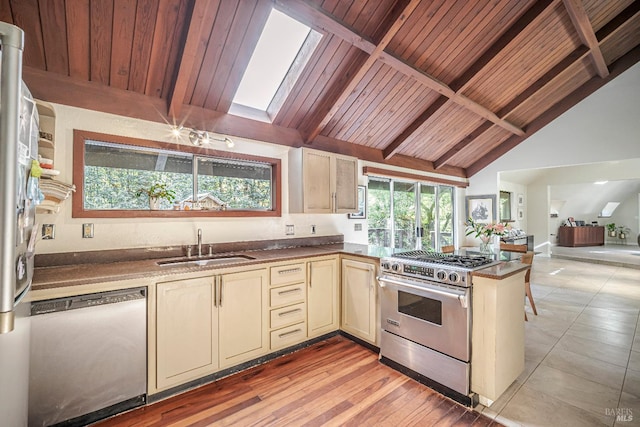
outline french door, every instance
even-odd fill
[[[439,250],[441,246],[453,244],[454,228],[454,187],[416,182],[374,177],[369,177],[368,198],[368,230],[369,244],[408,250],[414,249]]]

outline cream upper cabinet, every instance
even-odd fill
[[[216,278],[218,285],[219,334],[220,368],[226,368],[257,357],[266,353],[269,348],[269,338],[267,325],[269,321],[268,304],[268,277],[266,269],[221,275]]]
[[[357,158],[304,148],[300,148],[289,151],[289,197],[291,213],[345,213],[357,211],[357,179],[358,175]]]
[[[217,310],[214,306],[214,278],[210,276],[191,279],[158,283],[156,290],[156,388],[161,389],[180,384],[215,372],[218,368],[218,323]]]
[[[307,331],[308,339],[317,336],[339,329],[339,306],[338,302],[339,298],[338,289],[338,257],[308,262],[308,269],[309,277],[308,282]]]
[[[348,259],[342,259],[341,303],[342,307],[341,329],[348,333],[376,345],[376,321],[377,317],[375,272],[377,267],[372,263],[365,262]]]

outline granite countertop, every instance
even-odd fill
[[[167,276],[235,267],[255,265],[270,262],[277,262],[317,256],[337,254],[346,254],[369,258],[377,262],[382,257],[389,256],[398,251],[391,248],[360,244],[348,243],[334,243],[317,245],[271,249],[249,250],[216,253],[215,256],[244,255],[253,258],[245,260],[236,260],[205,266],[179,264],[159,266],[158,262],[167,259],[141,259],[130,261],[78,263],[69,265],[43,266],[35,268],[32,289],[36,291],[50,289],[142,278]],[[530,267],[517,261],[507,262],[473,272],[475,276],[492,278],[500,280]]]
[[[172,275],[259,264],[270,262],[275,262],[340,253],[365,257],[378,261],[380,257],[393,253],[393,249],[352,243],[327,244],[273,249],[249,250],[216,253],[215,256],[245,255],[254,259],[234,260],[230,262],[204,266],[179,264],[175,265],[158,265],[157,261],[164,261],[178,258],[136,260],[130,261],[81,263],[66,265],[35,267],[32,288],[35,291],[54,288],[150,277]]]

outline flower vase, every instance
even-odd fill
[[[493,249],[492,240],[491,236],[481,235],[483,236],[480,236],[481,243],[480,244],[480,252],[484,254],[491,254],[493,253]]]
[[[149,197],[149,206],[150,210],[159,210],[160,208],[160,202],[159,198],[155,197]]]

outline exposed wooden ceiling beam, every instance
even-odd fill
[[[573,92],[530,123],[528,126],[528,137],[541,129],[562,114],[590,95],[610,81],[621,74],[635,64],[640,61],[640,44],[609,66],[609,75],[605,78],[594,77]],[[469,177],[474,175],[494,161],[522,142],[526,138],[514,135],[492,150],[470,166],[465,169]]]
[[[397,153],[399,149],[411,135],[415,132],[432,116],[450,100],[446,97],[441,95],[400,134],[387,146],[383,150],[384,159],[388,159]]]
[[[276,0],[276,5],[282,10],[304,23],[320,31],[336,35],[347,42],[369,54],[373,54],[378,46],[341,21],[306,0]],[[511,123],[498,117],[494,112],[461,94],[457,93],[443,82],[398,58],[386,51],[382,50],[377,58],[396,70],[414,79],[429,88],[450,99],[457,104],[462,106],[514,134],[521,136],[525,134],[523,130]]]
[[[148,96],[135,92],[111,88],[96,82],[85,81],[25,66],[23,70],[23,77],[34,97],[56,103],[160,123],[172,124],[166,114],[166,105],[163,99]],[[188,128],[195,128],[232,136],[262,141],[290,147],[299,147],[303,145],[303,140],[299,132],[294,129],[248,119],[195,106],[184,105],[180,108],[181,114],[174,119]],[[362,160],[427,171],[435,171],[431,162],[406,156],[396,156],[388,161],[383,158],[382,150],[372,148],[319,135],[313,147],[323,150],[355,156]],[[464,168],[448,167],[436,171],[442,174],[466,178]]]
[[[545,0],[534,3],[496,42],[484,52],[484,54],[476,61],[457,79],[451,85],[451,90],[459,97],[463,97],[463,93],[474,77],[478,73],[501,51],[512,41],[528,26],[542,14],[549,9],[559,4],[560,0]],[[469,136],[477,137],[490,128],[492,124],[498,122],[491,117],[479,114],[488,121],[462,140],[434,162],[436,169],[443,166],[456,154],[468,146],[472,141]],[[421,126],[421,119],[427,120],[435,111],[430,107],[399,136],[388,146],[384,149],[385,159],[393,156],[410,136]],[[520,135],[525,134],[518,128],[509,128],[508,130],[515,134]],[[501,115],[497,114],[496,119],[505,120],[505,124],[511,124]],[[436,91],[438,85],[443,85],[443,82],[436,82]],[[478,129],[485,129],[479,133]],[[430,82],[424,82],[427,86]],[[423,77],[417,75],[418,79]]]
[[[494,125],[490,122],[485,121],[483,123],[444,154],[434,161],[434,168],[439,169],[441,168],[458,153],[464,149],[470,144],[477,138],[492,127]]]
[[[315,4],[304,0],[275,0],[275,7],[290,16],[307,25],[321,33],[334,35],[365,52],[371,54],[375,50],[376,44],[369,38],[361,35],[352,27],[343,22],[336,20],[336,18],[328,12]]]
[[[582,60],[585,56],[589,55],[589,49],[584,46],[580,46],[568,55],[561,61],[523,91],[497,113],[501,117],[508,118],[511,112],[545,86],[565,70],[575,63]]]
[[[590,50],[586,45],[582,45],[568,55],[559,63],[553,67],[510,102],[497,113],[500,117],[508,119],[510,115],[517,107],[528,99],[567,69],[575,63],[580,61],[585,57],[590,54]],[[622,28],[624,24],[630,20],[640,12],[640,1],[635,1],[606,25],[598,31],[597,37],[602,41],[606,41],[610,37],[615,36],[616,32]]]
[[[565,57],[561,62],[556,65],[532,84],[498,112],[498,116],[507,119],[515,109],[557,77],[560,73],[590,54],[590,50],[586,45],[582,45]],[[618,29],[626,22],[635,16],[640,12],[640,1],[636,1],[625,9],[598,32],[598,37],[603,41],[615,34]],[[477,129],[471,134],[438,159],[433,162],[436,169],[439,169],[472,142],[471,136],[477,138],[492,127],[483,125]]]
[[[422,0],[411,0],[404,8],[395,21],[391,24],[382,37],[380,41],[360,68],[352,76],[348,83],[343,87],[338,96],[332,103],[331,107],[318,123],[313,124],[308,133],[302,133],[306,142],[312,141],[335,115],[380,56],[384,50],[411,14]]]
[[[596,38],[603,44],[607,39],[613,35],[625,24],[633,19],[640,11],[640,1],[636,0],[621,12],[614,18],[597,31]]]
[[[561,0],[543,0],[536,2],[510,27],[460,76],[451,84],[452,89],[459,93],[463,92],[467,87],[475,76],[510,43],[535,20],[546,11],[551,9],[558,5]]]
[[[219,0],[195,0],[194,7],[185,44],[180,62],[179,69],[173,89],[167,99],[167,104],[169,113],[169,117],[178,117],[183,104],[187,88],[196,60],[197,54],[200,48],[204,49],[208,42],[210,27],[210,23],[214,22],[215,17],[219,4]]]
[[[608,68],[589,18],[582,4],[582,0],[562,0],[571,20],[583,44],[587,46],[590,50],[591,56],[598,73],[600,77],[604,78],[608,76],[609,72]]]

